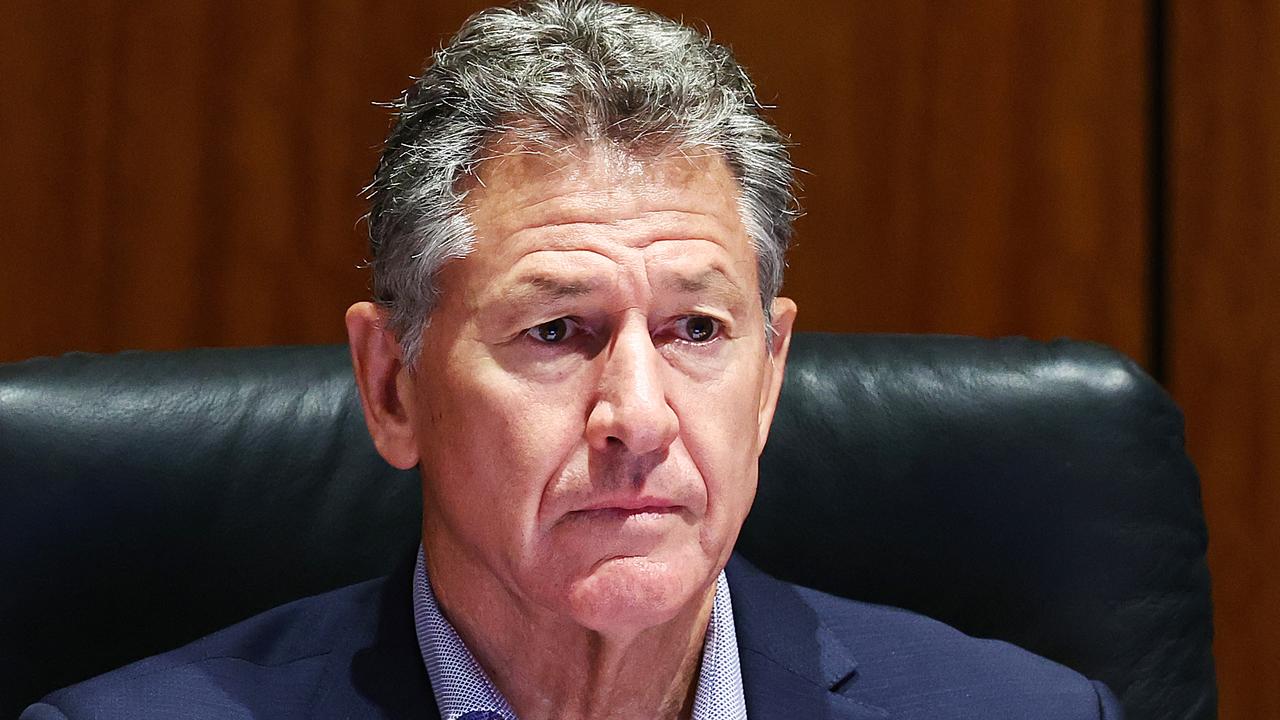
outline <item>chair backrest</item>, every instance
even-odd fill
[[[1184,451],[1181,414],[1165,393],[1130,361],[1097,344],[947,337],[799,334],[795,339],[782,400],[761,469],[759,494],[738,548],[774,575],[842,595],[915,609],[976,635],[1006,639],[1105,681],[1118,693],[1131,719],[1212,719],[1216,704],[1206,538],[1196,474]],[[286,600],[385,573],[416,541],[421,504],[417,478],[383,464],[366,435],[344,347],[197,350],[101,356],[78,354],[0,366],[0,716],[12,716],[41,694],[140,657],[170,648]]]

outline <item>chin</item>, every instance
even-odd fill
[[[688,609],[696,612],[716,577],[707,568],[694,567],[687,563],[640,556],[608,559],[595,566],[589,575],[572,583],[568,600],[570,613],[580,626],[602,634],[633,634],[670,622]]]

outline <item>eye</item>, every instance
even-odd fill
[[[710,342],[720,335],[722,328],[720,321],[707,316],[696,315],[684,317],[678,320],[675,325],[676,335],[681,339],[688,342],[698,344]]]
[[[558,318],[547,322],[542,323],[527,330],[526,334],[538,342],[549,344],[557,344],[576,334],[579,329],[577,323],[570,318]]]

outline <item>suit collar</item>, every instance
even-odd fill
[[[890,716],[884,709],[860,701],[846,694],[857,676],[857,663],[843,642],[824,624],[811,604],[805,600],[794,586],[768,576],[735,553],[726,569],[733,599],[735,626],[740,649],[742,672],[749,716],[754,718],[797,717],[848,720],[886,720]]]

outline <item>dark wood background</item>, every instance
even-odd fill
[[[1217,652],[1224,720],[1280,717],[1280,455],[1280,147],[1280,10],[1275,2],[1164,0],[905,2],[652,0],[650,7],[712,27],[752,71],[808,173],[787,291],[801,305],[800,329],[1068,336],[1108,342],[1141,361],[1170,388],[1187,413],[1190,450],[1203,475],[1217,610]],[[248,2],[144,0],[18,0],[6,4],[0,36],[0,361],[70,351],[343,341],[341,312],[366,294],[361,189],[371,171],[389,118],[371,103],[395,97],[434,46],[482,2],[263,0]]]

